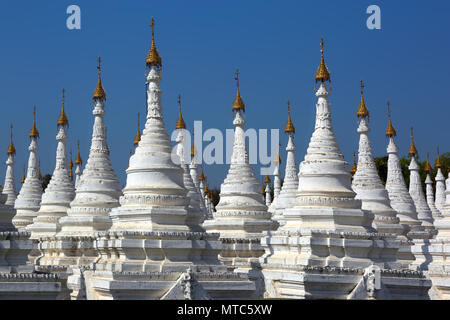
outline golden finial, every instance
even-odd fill
[[[162,61],[160,56],[156,48],[155,42],[154,39],[154,29],[155,25],[154,20],[152,17],[151,24],[148,25],[152,28],[152,42],[150,50],[148,52],[146,59],[146,64],[149,68],[154,67],[158,69],[162,67]]]
[[[182,116],[181,109],[181,96],[179,93],[178,97],[179,113],[178,121],[177,119],[176,125],[176,129],[186,129],[186,126]]]
[[[24,183],[26,178],[25,175],[25,163],[23,169],[23,174],[21,180],[21,184],[23,184]]]
[[[9,146],[7,150],[7,154],[10,155],[8,154],[14,155],[16,154],[16,150],[14,146],[12,138],[13,136],[13,126],[11,123],[10,128],[10,142]]]
[[[245,111],[245,105],[240,95],[239,86],[239,69],[236,69],[235,76],[236,83],[237,87],[237,91],[236,96],[233,103],[232,109],[233,113],[234,111],[239,112],[237,111],[242,110],[244,113]]]
[[[295,132],[295,128],[292,122],[290,112],[290,107],[291,109],[290,103],[291,102],[287,101],[288,109],[288,119],[287,123],[285,127],[285,133],[292,134],[296,133]]]
[[[32,129],[30,131],[29,136],[32,137],[38,138],[39,137],[39,133],[36,126],[36,106],[34,106],[33,113],[33,122]]]
[[[40,166],[38,169],[38,179],[41,180],[43,179],[43,177],[41,173]]]
[[[80,145],[80,141],[78,138],[77,143],[77,155],[75,161],[76,164],[81,166],[82,164],[82,159],[80,155],[80,151],[79,147]]]
[[[356,152],[354,152],[353,155],[353,165],[351,170],[351,174],[354,175],[356,173],[357,169],[356,154]]]
[[[204,181],[205,179],[205,177],[203,172],[203,168],[202,166],[200,174],[198,179],[200,180],[198,181]]]
[[[137,118],[137,133],[133,142],[135,147],[136,146],[137,146],[141,139],[140,128],[140,114],[138,111]]]
[[[102,58],[98,57],[98,67],[97,65],[98,73],[98,80],[97,85],[93,94],[93,99],[106,100],[106,95],[104,90],[102,86],[101,79],[101,59]]]
[[[264,184],[265,182],[266,184],[271,183],[271,180],[269,176],[267,175],[266,175],[264,180]]]
[[[387,101],[388,111],[388,126],[385,133],[386,135],[387,136],[392,137],[396,136],[396,131],[392,124],[391,120],[391,116],[390,103],[391,102]]]
[[[435,163],[435,167],[437,168],[441,168],[442,166],[440,159],[439,151],[439,147],[437,147],[437,158]]]
[[[205,194],[208,195],[210,191],[209,192],[208,184],[205,184],[204,191]]]
[[[195,154],[196,156],[195,140],[195,133],[193,132],[192,144],[190,152],[191,158],[194,158]]]
[[[324,57],[323,52],[324,52],[323,48],[324,42],[323,43],[323,38],[321,38],[320,47],[321,45],[321,51],[320,49],[321,55],[321,61],[319,66],[315,75],[315,82],[321,81],[322,83],[326,81],[327,81],[331,82],[330,74],[326,65],[324,61]]]
[[[408,154],[410,156],[414,156],[418,154],[416,153],[418,153],[413,140],[413,127],[411,127],[410,133],[411,139],[411,143]]]
[[[429,160],[429,152],[427,152],[427,159],[424,170],[426,170],[424,171],[428,173],[432,170]]]
[[[69,123],[67,117],[65,113],[65,90],[63,87],[62,92],[62,107],[60,115],[57,121],[57,126],[67,126]]]
[[[72,151],[70,151],[70,155],[69,170],[69,177],[72,182],[73,180],[73,167],[74,165],[72,160],[73,156],[72,155]]]
[[[280,155],[280,151],[281,143],[278,144],[278,149],[274,159],[275,164],[276,163],[281,164],[282,161]]]
[[[362,80],[360,81],[361,91],[361,99],[359,107],[357,113],[357,118],[359,121],[359,118],[368,117],[369,119],[369,112],[367,108],[366,107],[365,102],[363,96],[363,91],[364,85]]]

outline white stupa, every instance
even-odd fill
[[[197,229],[205,219],[205,215],[202,209],[204,202],[200,194],[194,184],[188,164],[189,160],[187,151],[185,147],[186,141],[186,125],[183,119],[181,111],[181,95],[178,96],[179,112],[179,116],[175,127],[178,133],[176,138],[177,146],[177,154],[179,158],[179,162],[183,170],[183,182],[185,187],[188,191],[187,197],[191,200],[188,207],[189,215],[186,223],[191,227],[193,231],[201,231],[204,229]]]
[[[409,167],[410,173],[410,177],[409,192],[416,208],[418,214],[418,218],[422,223],[426,231],[434,231],[433,223],[434,219],[433,219],[431,211],[427,203],[425,196],[423,192],[421,179],[419,173],[420,168],[416,160],[417,150],[414,144],[413,137],[413,130],[411,127],[411,143],[409,151],[409,156],[411,157],[411,161]]]
[[[446,198],[445,193],[446,191],[445,178],[443,174],[441,169],[442,165],[440,160],[439,149],[438,147],[437,153],[437,157],[436,161],[435,166],[437,169],[437,171],[435,179],[436,183],[435,204],[437,209],[442,213],[444,209],[444,205],[446,201]]]
[[[70,208],[67,213],[67,216],[60,219],[61,231],[57,236],[91,236],[100,231],[107,230],[111,225],[111,221],[108,215],[112,208],[116,207],[120,204],[118,200],[121,193],[120,188],[120,184],[113,170],[110,159],[110,151],[107,142],[106,127],[104,123],[104,117],[106,113],[104,107],[104,103],[106,96],[102,85],[100,75],[101,69],[99,57],[98,74],[98,83],[93,95],[94,105],[93,113],[94,117],[94,122],[91,146],[88,159],[82,174],[77,185],[75,198],[70,204]]]
[[[429,154],[427,151],[427,161],[425,165],[425,171],[427,175],[426,178],[425,182],[426,186],[426,197],[427,203],[432,213],[433,220],[435,220],[441,218],[442,216],[439,210],[436,208],[435,203],[433,186],[433,182],[430,173],[432,169],[429,160]]]
[[[6,195],[7,197],[5,204],[7,205],[14,206],[14,203],[17,197],[17,194],[15,186],[14,166],[15,162],[15,157],[16,151],[12,140],[13,132],[13,127],[11,124],[11,133],[10,142],[9,146],[7,150],[8,158],[6,162],[7,167],[5,177],[2,193]]]
[[[330,81],[330,75],[324,61],[322,40],[321,61],[316,74],[316,81],[320,81],[320,86],[316,93],[317,98],[315,129],[310,141],[304,161],[300,164],[298,193],[294,207],[285,209],[282,216],[287,222],[276,231],[268,233],[261,241],[266,254],[260,259],[265,282],[266,297],[289,298],[320,298],[359,299],[382,298],[388,295],[395,295],[398,288],[405,286],[412,290],[407,294],[414,297],[426,295],[430,283],[413,282],[402,277],[411,275],[421,279],[421,274],[397,269],[399,265],[395,259],[400,245],[395,234],[385,233],[378,233],[371,227],[374,216],[372,212],[361,209],[361,200],[355,198],[356,194],[351,188],[350,167],[341,153],[333,130],[326,81]],[[374,282],[365,281],[369,278],[379,283],[374,287]]]
[[[208,219],[209,217],[205,204],[204,197],[200,189],[200,183],[197,168],[197,151],[195,147],[195,138],[193,134],[193,136],[191,150],[190,152],[191,160],[189,167],[189,171],[194,185],[196,195],[194,196],[199,199],[201,212],[202,212],[204,217],[203,220]]]
[[[77,155],[75,161],[76,167],[75,176],[76,174],[75,183],[75,187],[78,187],[81,177],[82,173],[82,160],[79,148],[80,142],[78,139],[77,144]]]
[[[379,177],[374,160],[371,144],[368,136],[369,130],[369,112],[366,106],[363,95],[363,90],[364,86],[361,80],[361,99],[357,114],[359,125],[357,132],[360,134],[358,156],[358,161],[352,182],[352,188],[356,193],[356,199],[362,200],[362,209],[371,211],[374,215],[373,227],[380,233],[394,233],[398,235],[403,234],[403,227],[399,224],[399,220],[396,216],[396,211],[390,206],[390,202],[388,194]]]
[[[17,229],[22,230],[28,225],[31,224],[39,209],[43,191],[41,182],[38,176],[39,164],[39,160],[37,156],[38,147],[37,140],[39,137],[39,133],[36,126],[36,112],[34,107],[33,116],[33,125],[29,134],[31,141],[29,148],[30,154],[29,156],[27,174],[25,180],[14,204],[14,208],[16,209],[16,214],[13,219],[13,223]]]
[[[283,212],[285,208],[292,207],[295,201],[298,188],[298,174],[295,156],[295,146],[293,140],[295,132],[295,128],[291,119],[290,104],[288,100],[288,119],[284,130],[288,135],[288,143],[286,149],[287,153],[286,160],[285,176],[283,181],[283,185],[281,189],[280,194],[276,197],[271,206],[274,209],[272,219],[276,221],[281,225],[284,225]]]
[[[33,219],[33,223],[26,228],[31,232],[31,239],[38,239],[41,237],[51,237],[60,231],[59,219],[67,215],[67,211],[70,203],[73,199],[75,195],[75,188],[69,177],[66,144],[67,136],[66,131],[69,124],[64,107],[65,98],[63,88],[62,107],[61,112],[57,122],[58,132],[56,136],[58,143],[56,153],[56,163],[54,171],[50,181],[42,197],[41,205],[36,217]]]
[[[280,193],[281,189],[280,169],[281,162],[282,162],[280,154],[280,150],[281,144],[279,143],[278,149],[274,159],[275,167],[273,175],[274,177],[274,200],[277,198]]]
[[[264,180],[265,188],[265,203],[267,207],[270,207],[271,203],[272,203],[271,192],[272,191],[270,185],[271,181],[269,176],[267,175],[266,175]]]

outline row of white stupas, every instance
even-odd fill
[[[428,161],[427,165],[426,196],[422,190],[416,149],[411,139],[410,187],[406,187],[394,138],[396,134],[389,115],[387,134],[389,138],[387,183],[384,187],[376,170],[369,137],[369,112],[365,104],[361,84],[361,99],[358,116],[360,138],[357,164],[352,170],[340,151],[333,129],[327,84],[330,74],[325,64],[321,41],[321,61],[315,77],[318,83],[315,127],[304,160],[297,171],[294,140],[295,130],[288,105],[288,121],[284,131],[289,135],[283,184],[280,177],[281,155],[277,152],[274,176],[274,198],[272,202],[269,176],[264,181],[266,198],[261,193],[261,187],[250,165],[245,140],[245,105],[240,95],[238,73],[236,74],[237,92],[233,105],[234,142],[230,168],[220,190],[220,200],[215,209],[202,170],[198,176],[195,146],[190,150],[191,161],[184,146],[186,126],[180,111],[177,123],[177,153],[181,163],[174,163],[171,157],[172,146],[163,120],[160,87],[162,62],[155,45],[152,20],[152,44],[146,59],[147,113],[145,127],[135,138],[135,152],[130,157],[125,188],[121,190],[111,164],[104,120],[106,95],[101,82],[99,61],[97,86],[94,92],[94,122],[91,146],[87,163],[81,172],[81,156],[77,155],[76,181],[74,186],[65,145],[68,121],[64,109],[64,97],[58,124],[55,171],[44,193],[39,179],[38,134],[35,118],[30,133],[31,143],[27,174],[16,200],[13,171],[15,152],[11,135],[5,182],[0,202],[0,299],[194,299],[297,298],[372,299],[450,299],[450,264],[445,258],[450,252],[450,178],[445,186],[438,157],[435,196]]]

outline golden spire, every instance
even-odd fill
[[[14,146],[12,138],[13,136],[13,126],[11,123],[10,128],[11,129],[10,136],[10,142],[9,146],[7,150],[7,154],[10,155],[8,154],[14,155],[16,154],[16,150]]]
[[[278,146],[277,154],[275,155],[274,162],[279,163],[277,164],[281,164],[282,161],[280,155],[280,151],[281,143],[279,143]]]
[[[271,180],[269,176],[267,175],[266,175],[264,180],[264,184],[265,182],[266,184],[271,183]]]
[[[156,48],[155,42],[154,39],[154,27],[155,25],[154,20],[152,17],[151,24],[148,25],[152,28],[152,42],[150,50],[148,52],[146,59],[146,65],[151,68],[152,66],[157,68],[161,68],[162,67],[162,63],[161,58]]]
[[[65,90],[63,87],[62,92],[62,107],[60,115],[57,121],[57,126],[67,126],[69,123],[67,117],[65,113]]]
[[[135,147],[136,146],[137,146],[141,139],[140,128],[140,114],[138,111],[137,118],[138,118],[137,125],[137,133],[133,142]]]
[[[413,140],[413,128],[411,127],[410,133],[411,139],[411,143],[408,154],[410,156],[414,156],[418,153]]]
[[[40,166],[38,169],[38,179],[41,180],[43,179],[43,177],[41,173]]]
[[[73,167],[74,165],[72,160],[73,156],[72,157],[72,152],[71,150],[70,154],[69,171],[69,177],[72,182],[73,180]]]
[[[390,103],[391,102],[387,101],[388,111],[388,126],[385,133],[386,135],[387,136],[392,137],[396,136],[396,131],[392,124],[391,120],[391,116]]]
[[[290,114],[290,107],[291,109],[290,103],[291,102],[287,101],[288,109],[288,119],[287,123],[285,127],[285,133],[292,134],[290,133],[294,134],[295,132],[295,128],[292,122]]]
[[[200,174],[198,179],[200,180],[198,181],[204,181],[205,179],[205,177],[203,171],[203,166],[202,166]]]
[[[193,131],[193,136],[191,149],[190,152],[191,158],[194,158],[195,154],[196,156],[195,140],[195,134]]]
[[[80,151],[79,148],[80,142],[78,138],[77,143],[77,155],[75,161],[76,164],[78,165],[82,165],[82,159],[80,155]]]
[[[321,81],[322,83],[326,81],[332,82],[331,81],[330,74],[326,65],[324,61],[324,57],[323,52],[324,52],[323,47],[323,38],[321,38],[320,47],[321,45],[321,61],[319,66],[315,75],[315,82]]]
[[[426,170],[424,171],[428,173],[432,170],[429,160],[429,152],[427,152],[427,159],[424,170]]]
[[[23,174],[21,180],[22,185],[24,183],[26,178],[25,175],[25,163],[23,169]]]
[[[101,79],[101,59],[99,56],[98,61],[98,67],[97,65],[98,73],[98,80],[97,85],[93,94],[93,99],[106,100],[106,95],[104,90],[102,86]]]
[[[235,76],[236,83],[237,87],[237,91],[236,96],[233,103],[232,109],[233,113],[234,111],[239,112],[237,111],[242,110],[244,113],[245,111],[245,105],[240,95],[239,86],[239,69],[236,69]]]
[[[437,168],[441,168],[442,166],[440,159],[439,151],[439,147],[437,147],[437,158],[435,163],[435,167]]]
[[[356,173],[357,169],[356,156],[356,152],[354,152],[353,155],[353,165],[351,170],[351,174],[354,175]]]
[[[38,138],[39,137],[39,133],[36,126],[36,108],[34,105],[33,114],[33,122],[32,129],[30,131],[29,136],[32,137]]]
[[[186,126],[182,116],[181,109],[181,96],[179,93],[178,97],[179,111],[179,115],[178,119],[176,123],[176,129],[186,129]]]
[[[361,91],[361,99],[359,107],[357,113],[357,118],[359,121],[359,118],[368,117],[369,119],[369,112],[367,108],[366,107],[365,102],[363,96],[363,91],[364,85],[362,80],[360,81]]]
[[[208,195],[209,195],[210,189],[209,191],[208,184],[205,184],[204,191],[205,194]]]

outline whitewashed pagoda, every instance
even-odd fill
[[[195,190],[196,195],[194,196],[199,199],[201,212],[203,213],[203,221],[210,218],[210,216],[205,205],[204,196],[201,191],[201,189],[199,177],[197,169],[198,169],[197,162],[197,151],[195,147],[195,137],[193,133],[191,150],[190,151],[191,161],[189,167],[191,178],[193,182]],[[203,170],[202,173],[203,175]],[[203,178],[204,180],[204,175]]]
[[[20,230],[24,230],[27,226],[33,222],[34,216],[35,218],[40,207],[40,204],[43,191],[41,182],[38,175],[39,165],[39,159],[37,155],[38,147],[37,140],[39,137],[39,132],[36,126],[36,109],[34,106],[33,115],[33,124],[29,134],[31,142],[29,148],[30,151],[26,176],[16,200],[13,207],[16,209],[16,214],[13,219],[13,224]]]
[[[295,128],[291,119],[291,106],[288,100],[288,119],[284,130],[287,135],[288,133],[288,143],[286,147],[287,154],[286,159],[285,175],[281,189],[280,194],[276,197],[271,206],[274,210],[270,210],[273,214],[272,219],[276,221],[281,225],[284,225],[283,212],[285,208],[292,207],[295,201],[298,187],[298,173],[295,155],[295,146],[293,140],[295,132]]]
[[[436,185],[435,200],[435,204],[437,208],[441,213],[444,211],[444,207],[446,200],[446,194],[445,196],[446,190],[445,177],[443,176],[441,168],[442,166],[439,153],[439,147],[437,150],[437,158],[435,164],[436,169],[437,167],[437,172],[435,177]]]
[[[56,153],[56,162],[54,171],[50,181],[42,197],[40,208],[32,224],[28,225],[27,229],[31,232],[31,239],[38,239],[41,237],[50,237],[54,236],[59,232],[61,227],[59,221],[60,218],[66,216],[69,205],[75,195],[75,188],[69,177],[66,144],[67,136],[66,131],[69,125],[69,122],[64,109],[65,97],[63,88],[62,105],[61,112],[57,122],[58,132],[55,139],[58,141]]]
[[[13,138],[13,126],[11,123],[11,130],[10,143],[8,147],[7,152],[8,158],[6,162],[7,168],[2,193],[6,195],[7,197],[5,204],[7,205],[14,206],[14,203],[17,197],[17,194],[15,186],[15,179],[14,170],[16,150],[14,146],[12,138]]]
[[[260,260],[265,282],[266,297],[289,298],[377,299],[416,298],[425,297],[430,285],[420,272],[399,269],[400,265],[395,258],[400,244],[393,233],[378,233],[371,227],[375,215],[370,211],[361,209],[361,200],[355,198],[356,194],[351,188],[351,180],[350,167],[341,153],[332,126],[330,105],[328,101],[329,94],[326,82],[330,82],[330,74],[324,62],[322,39],[321,46],[321,61],[315,77],[320,86],[316,93],[317,99],[315,128],[304,161],[300,164],[299,185],[295,205],[282,213],[286,223],[276,231],[267,234],[261,241],[266,253]],[[409,288],[407,292],[399,294],[399,287]]]
[[[396,211],[392,209],[387,191],[383,185],[377,171],[373,155],[372,148],[368,135],[369,131],[369,110],[367,109],[363,95],[363,90],[364,86],[361,80],[361,98],[359,107],[357,113],[357,117],[359,124],[357,131],[360,134],[357,166],[355,161],[352,170],[357,168],[353,175],[352,188],[356,193],[356,199],[362,200],[362,209],[371,211],[374,215],[373,226],[379,233],[392,233],[399,235],[403,235],[403,227],[399,224],[399,220],[396,215]]]
[[[426,178],[425,182],[426,186],[426,197],[427,203],[432,213],[433,220],[435,220],[441,218],[441,214],[440,212],[435,205],[435,200],[434,196],[433,183],[430,173],[432,170],[429,159],[429,154],[427,151],[427,160],[425,166]]]
[[[413,139],[413,128],[411,128],[411,143],[408,155],[412,158],[409,167],[410,173],[410,177],[409,192],[416,208],[418,214],[418,218],[422,223],[422,225],[425,229],[427,231],[433,232],[434,230],[432,213],[427,203],[425,196],[423,192],[422,184],[419,172],[420,167],[416,160],[417,152]]]
[[[154,23],[152,18],[152,44],[145,63],[150,69],[147,78],[147,116],[142,135],[135,152],[131,157],[127,172],[127,181],[120,200],[120,206],[111,210],[112,225],[109,231],[99,233],[96,243],[98,249],[101,253],[92,270],[81,271],[78,289],[73,286],[74,291],[86,291],[86,299],[204,299],[233,297],[237,298],[247,296],[253,292],[256,286],[244,276],[228,272],[226,267],[216,258],[222,247],[218,234],[206,234],[198,224],[196,233],[192,231],[194,226],[188,225],[190,200],[183,179],[183,168],[172,161],[171,155],[172,147],[163,119],[159,82],[161,81],[161,59],[156,48],[153,31]],[[71,295],[80,296],[79,292]],[[85,168],[83,175],[87,172]]]
[[[268,211],[263,198],[259,191],[260,186],[250,165],[246,147],[244,131],[245,119],[245,106],[239,91],[239,73],[237,69],[235,78],[237,85],[237,91],[232,108],[234,119],[233,123],[235,127],[233,148],[230,167],[226,177],[220,188],[220,200],[213,215],[214,219],[205,221],[204,226],[207,231],[220,233],[220,237],[224,243],[224,248],[220,254],[220,259],[228,266],[238,268],[234,271],[248,274],[251,279],[255,280],[257,287],[256,297],[261,297],[263,292],[262,278],[258,258],[265,252],[259,243],[264,231],[274,230],[277,225],[275,221],[271,220],[271,215]]]
[[[75,175],[76,175],[75,182],[75,187],[78,187],[81,177],[82,173],[82,159],[80,154],[80,150],[79,145],[80,147],[80,142],[81,141],[77,140],[77,155],[75,161],[76,166]]]

